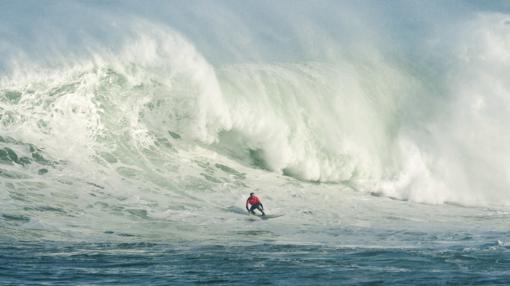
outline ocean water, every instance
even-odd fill
[[[0,285],[237,285],[255,282],[274,285],[510,285],[510,135],[507,122],[510,110],[510,5],[505,1],[283,1],[6,1],[0,2]],[[270,219],[248,215],[243,206],[250,191],[260,196]]]

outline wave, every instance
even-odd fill
[[[508,116],[510,83],[506,77],[510,64],[510,30],[508,14],[481,13],[463,24],[464,29],[447,45],[430,42],[428,49],[448,48],[447,52],[429,55],[426,60],[412,57],[413,53],[401,55],[388,54],[377,43],[360,52],[339,53],[334,60],[304,59],[288,61],[258,61],[211,63],[194,42],[166,24],[138,18],[116,30],[115,45],[88,34],[89,46],[76,50],[60,47],[45,56],[9,51],[0,82],[0,168],[2,209],[12,213],[25,208],[21,218],[36,216],[32,212],[44,211],[71,216],[86,213],[93,217],[107,217],[113,224],[118,223],[118,216],[107,216],[112,213],[145,218],[165,218],[177,221],[194,215],[215,193],[227,190],[248,191],[267,187],[268,182],[253,179],[267,169],[277,182],[282,174],[304,182],[325,183],[412,201],[431,203],[453,202],[468,205],[508,205],[510,201],[508,168],[509,144],[505,123]],[[221,205],[214,202],[206,212]]]

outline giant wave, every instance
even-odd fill
[[[181,24],[147,20],[140,15],[127,21],[114,14],[102,15],[96,27],[83,31],[78,45],[71,44],[74,38],[64,27],[44,26],[30,39],[35,44],[22,50],[19,45],[26,38],[0,46],[3,57],[0,84],[0,168],[2,208],[8,220],[31,222],[30,229],[37,229],[39,223],[66,233],[76,224],[81,224],[78,236],[86,233],[87,225],[71,219],[80,216],[94,218],[103,217],[116,225],[129,223],[121,214],[143,218],[163,218],[184,221],[198,215],[225,209],[219,202],[203,206],[212,197],[229,194],[228,204],[236,205],[242,195],[252,190],[264,190],[273,184],[289,184],[299,189],[304,186],[331,191],[339,201],[343,197],[334,190],[350,189],[405,200],[429,203],[457,203],[465,205],[508,205],[510,201],[509,182],[510,136],[505,133],[509,107],[510,28],[508,15],[485,11],[470,17],[458,16],[463,28],[452,31],[427,31],[429,37],[419,40],[433,54],[422,54],[423,48],[406,46],[405,37],[390,46],[404,45],[401,51],[392,51],[381,39],[371,40],[364,38],[365,49],[348,49],[354,34],[346,31],[354,24],[338,22],[344,32],[334,33],[312,25],[303,31],[288,30],[295,45],[303,38],[313,37],[325,54],[317,56],[316,47],[299,46],[302,50],[283,60],[273,61],[263,41],[247,48],[246,55],[261,54],[248,60],[237,56],[242,50],[217,52],[221,47],[204,44],[204,40]],[[282,187],[270,193],[284,201],[297,191]],[[232,41],[238,43],[265,37],[251,31]],[[203,31],[214,34],[223,24],[219,21]],[[316,20],[312,9],[303,22]],[[241,28],[249,30],[248,23],[237,19]],[[370,27],[361,22],[355,24],[357,29]],[[292,20],[279,19],[282,28]],[[328,199],[324,192],[317,191],[318,198]],[[55,220],[64,216],[67,222],[62,225]],[[281,53],[283,48],[276,43],[275,54]],[[349,7],[367,13],[362,7]],[[59,8],[49,7],[57,15]],[[443,41],[454,36],[447,45]]]

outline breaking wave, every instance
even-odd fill
[[[169,25],[161,22],[150,22],[139,17],[127,23],[102,27],[100,33],[85,34],[79,48],[67,49],[69,39],[47,38],[36,45],[45,49],[35,53],[36,46],[23,50],[6,44],[0,47],[4,57],[0,82],[0,178],[2,209],[15,214],[14,219],[25,220],[35,211],[47,210],[54,214],[79,215],[88,209],[103,213],[116,210],[107,200],[114,197],[118,202],[115,207],[137,217],[183,215],[183,209],[196,209],[209,196],[226,189],[247,190],[267,187],[264,182],[246,182],[245,178],[268,170],[277,179],[283,174],[303,182],[327,183],[406,200],[430,203],[450,202],[471,205],[510,204],[510,168],[510,136],[506,129],[510,108],[510,15],[481,12],[464,22],[447,44],[443,41],[450,33],[436,34],[420,41],[425,46],[408,53],[391,52],[380,42],[364,43],[368,46],[362,51],[339,49],[333,57],[306,57],[284,61],[264,60],[209,61],[211,50]],[[171,198],[173,204],[150,205]],[[335,42],[349,41],[336,35]],[[325,47],[333,39],[322,39]],[[428,55],[416,53],[428,50]]]

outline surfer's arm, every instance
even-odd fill
[[[248,205],[249,204],[247,199],[246,204],[246,209],[249,210]]]

